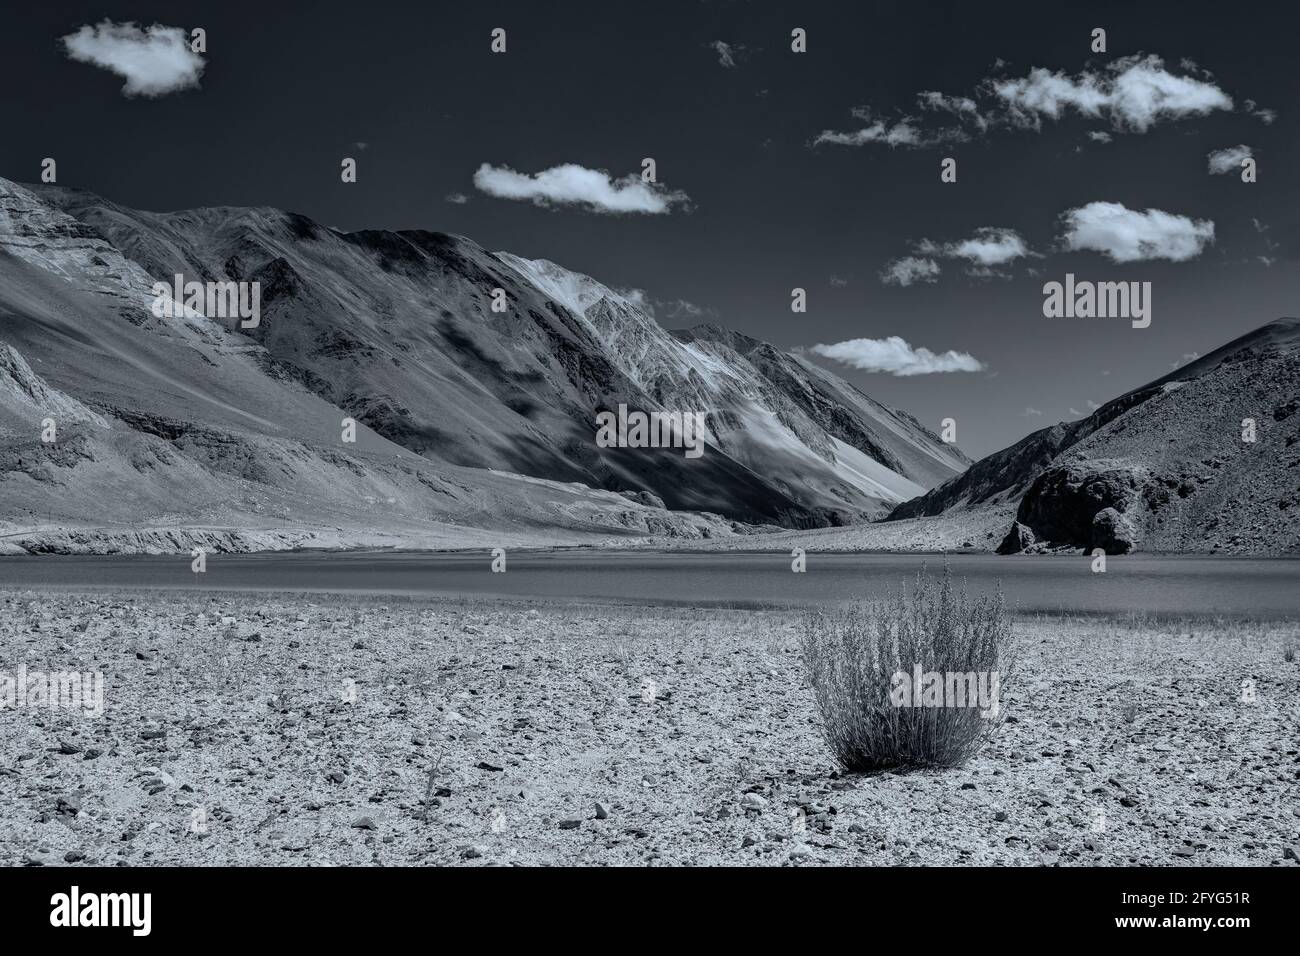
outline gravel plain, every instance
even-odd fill
[[[1300,663],[1284,659],[1300,640],[1300,623],[1163,622],[1134,618],[1020,618],[1018,680],[1002,694],[1006,720],[990,747],[962,768],[856,776],[840,774],[821,738],[799,651],[801,612],[779,611],[244,595],[0,592],[0,672],[102,671],[103,716],[33,705],[0,708],[0,864],[513,865],[957,865],[1298,865],[1300,849]]]

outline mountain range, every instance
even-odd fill
[[[0,181],[0,548],[11,550],[175,550],[198,544],[233,550],[304,545],[602,542],[637,537],[694,538],[753,533],[767,526],[813,528],[872,520],[966,470],[970,460],[905,413],[886,406],[801,356],[715,325],[669,332],[632,297],[546,260],[488,251],[464,237],[424,231],[339,231],[273,208],[210,208],[164,213],[128,209],[83,190]],[[686,459],[679,449],[602,448],[594,441],[596,414],[621,405],[646,411],[704,412],[707,446],[700,459]],[[187,281],[259,283],[261,322],[242,329],[237,318],[155,315],[151,289],[180,275]],[[55,441],[41,440],[47,418],[57,427]],[[355,421],[355,442],[344,440],[345,418]]]
[[[1017,443],[975,463],[962,474],[893,509],[888,519],[970,517],[973,512],[1012,508],[1016,512],[998,549],[1005,554],[1080,547],[1118,553],[1137,550],[1240,553],[1292,553],[1300,551],[1300,354],[1300,319],[1283,317],[1235,339],[1220,348],[1103,405],[1086,418],[1038,430]]]

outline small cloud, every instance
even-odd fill
[[[699,305],[684,299],[666,300],[656,299],[644,290],[636,288],[614,290],[624,299],[647,314],[666,322],[688,321],[697,322],[702,319],[716,318],[719,314],[715,309]]]
[[[864,371],[883,372],[902,377],[949,372],[976,372],[984,369],[983,364],[969,354],[952,350],[939,354],[922,347],[915,348],[897,335],[882,339],[853,339],[830,345],[819,344],[812,347],[812,352]]]
[[[1002,265],[1029,254],[1028,246],[1015,230],[995,227],[980,227],[972,238],[944,245],[942,254],[949,257],[965,259],[979,266],[988,267]]]
[[[1278,261],[1276,257],[1270,257],[1266,255],[1258,255],[1256,258],[1260,263],[1266,267],[1270,267]]]
[[[360,151],[366,151],[369,147],[369,143],[362,141],[357,141],[352,144],[356,149]]]
[[[1022,417],[1040,417],[1044,414],[1042,411],[1032,407],[1026,407],[1022,413],[1020,413]]]
[[[1111,143],[1113,138],[1110,134],[1104,131],[1088,131],[1087,135],[1090,140],[1105,144]]]
[[[469,201],[469,197],[462,193],[454,192],[449,194],[445,197],[445,201],[452,204],[461,205],[467,204]]]
[[[719,313],[713,308],[701,306],[684,299],[674,300],[654,300],[654,306],[656,311],[662,314],[669,320],[685,318],[694,319],[716,317]]]
[[[1089,398],[1086,402],[1087,407],[1091,411],[1095,411],[1103,407]]]
[[[1207,154],[1208,172],[1213,175],[1219,175],[1241,170],[1243,160],[1253,157],[1252,147],[1242,144],[1236,146],[1212,151]]]
[[[832,287],[845,287],[849,284],[847,279],[832,274],[829,278],[829,282]]]
[[[1035,255],[1024,240],[1015,230],[997,227],[979,227],[970,238],[953,242],[939,243],[925,237],[913,245],[914,255],[891,261],[881,273],[881,282],[906,286],[918,281],[935,282],[941,270],[936,258],[963,260],[967,263],[966,274],[976,278],[1011,278],[999,268],[1019,258]]]
[[[607,172],[570,164],[559,165],[535,174],[519,173],[507,167],[495,167],[484,162],[474,174],[473,183],[481,191],[496,198],[526,200],[543,207],[576,205],[597,213],[610,214],[636,213],[657,215],[670,212],[674,205],[687,205],[690,199],[684,192],[667,190],[655,184],[645,182],[635,172],[615,181]]]
[[[122,92],[126,96],[157,97],[184,89],[197,87],[205,65],[202,57],[192,51],[188,36],[182,28],[155,24],[145,29],[132,22],[118,23],[106,19],[94,27],[86,25],[61,38],[67,54],[74,61],[88,63],[106,69],[126,79]]]
[[[1100,371],[1100,376],[1107,377],[1111,374],[1109,370],[1104,369]]]
[[[1130,210],[1116,202],[1092,202],[1085,206],[1067,211],[1062,216],[1066,229],[1063,241],[1067,249],[1074,251],[1087,250],[1099,252],[1119,263],[1161,259],[1172,261],[1186,261],[1200,254],[1206,244],[1215,242],[1215,226],[1211,220],[1199,220],[1150,208],[1143,212]]]
[[[852,114],[866,123],[865,127],[845,132],[823,130],[813,141],[812,146],[825,144],[849,146],[860,146],[877,143],[895,147],[919,148],[927,144],[914,118],[905,116],[896,121],[873,118],[869,110],[855,109]]]
[[[1245,112],[1259,119],[1266,125],[1271,125],[1275,120],[1277,116],[1276,111],[1270,108],[1262,108],[1252,99],[1246,99],[1243,104]]]
[[[895,260],[887,264],[880,274],[881,282],[887,285],[893,284],[905,287],[918,281],[935,282],[941,270],[936,262],[928,258],[908,256]]]
[[[616,292],[630,303],[648,314],[653,315],[653,309],[651,301],[648,295],[644,290],[636,288],[629,288],[627,289],[617,289]]]
[[[969,97],[946,95],[937,91],[924,91],[918,94],[918,105],[925,110],[949,113],[961,121],[970,123],[981,132],[987,131],[990,120],[982,114],[977,103]]]
[[[1072,407],[1067,410],[1069,414],[1076,417],[1081,417],[1084,413],[1081,412]]]

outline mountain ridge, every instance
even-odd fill
[[[48,186],[23,187],[0,181],[0,264],[7,280],[0,298],[0,339],[58,390],[103,414],[132,442],[163,442],[162,457],[179,452],[200,485],[225,467],[217,446],[237,447],[245,462],[238,480],[267,483],[278,470],[306,482],[297,465],[258,466],[257,459],[321,455],[371,479],[395,460],[419,483],[426,462],[468,487],[487,475],[516,475],[589,492],[594,511],[618,501],[611,533],[627,533],[651,524],[677,534],[734,533],[743,525],[815,526],[863,520],[963,467],[966,459],[908,416],[880,405],[818,367],[768,346],[759,357],[778,384],[738,353],[718,343],[682,343],[631,301],[591,278],[544,261],[490,253],[463,237],[423,230],[341,232],[271,207],[217,207],[157,214],[129,209],[82,190]],[[708,452],[698,463],[667,450],[597,449],[593,443],[595,413],[622,403],[646,409],[701,406],[708,414]],[[179,274],[197,281],[258,281],[262,289],[262,322],[246,332],[231,321],[197,316],[178,321],[150,315],[148,289]],[[346,414],[358,421],[358,449],[338,447],[339,421]],[[509,312],[493,313],[490,292],[505,289]],[[110,460],[103,436],[87,440]],[[15,488],[0,473],[0,496]],[[511,512],[532,529],[546,524]],[[356,451],[383,461],[357,462]]]

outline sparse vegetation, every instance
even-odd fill
[[[955,590],[947,567],[938,580],[922,570],[913,584],[880,600],[809,612],[803,639],[803,655],[827,742],[839,763],[850,771],[873,772],[898,767],[947,767],[961,764],[981,748],[1001,722],[1002,712],[996,705],[990,711],[974,702],[959,706],[903,706],[890,696],[904,675],[909,686],[918,668],[921,673],[996,675],[998,693],[1006,690],[1013,669],[1012,626],[1000,592],[992,597],[970,599],[963,590]]]

